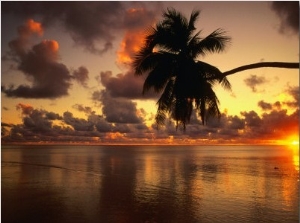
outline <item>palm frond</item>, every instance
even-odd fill
[[[206,108],[206,104],[205,106],[206,101],[204,96],[200,98],[199,108],[199,112],[203,126],[205,124]]]
[[[226,35],[226,32],[221,29],[217,29],[209,35],[200,41],[196,47],[195,46],[194,53],[195,55],[199,55],[206,56],[204,55],[208,52],[212,53],[217,52],[222,52],[229,43],[230,43],[231,39],[231,38]]]
[[[213,91],[212,91],[210,96],[207,99],[209,100],[206,100],[207,111],[205,119],[206,123],[207,121],[210,117],[216,117],[220,118],[221,116],[221,115],[218,105],[219,105],[219,101],[217,97]]]
[[[139,54],[136,54],[134,59],[132,63],[132,66],[134,70],[136,75],[141,75],[148,71],[149,70],[153,69],[158,62],[157,57],[159,56],[155,53],[148,52],[146,51],[140,51]]]
[[[200,31],[195,34],[189,37],[188,44],[187,49],[188,47],[188,51],[190,55],[193,59],[196,59],[197,55],[197,52],[196,54],[194,49],[197,47],[197,43],[198,44],[200,40],[200,36],[199,38],[201,31]]]
[[[185,130],[187,122],[188,124],[193,110],[193,100],[188,98],[184,98],[176,97],[174,103],[175,105],[172,112],[172,116],[176,121],[176,127],[178,127],[178,123],[179,124],[183,125],[183,129]]]
[[[173,106],[174,94],[173,95],[174,80],[172,79],[170,79],[165,87],[165,88],[162,94],[157,103],[158,107],[157,113],[155,119],[157,124],[160,125],[164,124],[164,122],[166,118],[168,113],[172,110]]]
[[[189,30],[195,30],[195,23],[197,20],[200,14],[200,11],[198,10],[194,11],[191,13],[191,14],[188,26],[189,28]]]
[[[173,31],[169,28],[163,23],[158,23],[156,26],[155,30],[155,34],[154,34],[152,39],[151,39],[153,47],[158,47],[158,49],[168,52],[173,53],[178,53],[179,49],[179,45],[178,42],[180,38],[178,37],[177,36],[176,32]]]
[[[165,18],[162,23],[167,27],[174,31],[178,31],[178,29],[185,28],[189,27],[188,26],[188,22],[186,18],[179,12],[177,11],[173,8],[168,8],[167,11],[164,12],[163,17]]]
[[[224,89],[230,91],[231,91],[231,85],[229,81],[225,76],[224,78],[220,79],[219,82]]]
[[[197,61],[196,63],[198,68],[201,72],[205,74],[205,79],[210,83],[213,85],[218,81],[224,89],[229,90],[231,90],[231,85],[227,78],[225,77],[224,76],[222,72],[216,67],[202,61]]]
[[[163,65],[158,65],[150,72],[145,80],[143,87],[143,94],[144,94],[152,88],[156,91],[154,92],[160,92],[165,86],[172,75],[172,69],[169,68],[171,67],[166,67]]]

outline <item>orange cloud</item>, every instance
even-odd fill
[[[18,32],[20,36],[20,38],[27,38],[32,35],[35,34],[42,36],[44,32],[43,28],[41,23],[37,22],[32,19],[27,19],[29,20],[26,20],[25,24],[21,26],[18,28]]]
[[[57,52],[59,48],[59,45],[57,41],[53,40],[44,40],[41,42],[41,46],[42,44],[46,50],[47,49],[52,52]]]
[[[108,132],[110,133],[106,133],[105,139],[110,140],[116,140],[125,139],[125,135],[119,132]]]
[[[132,61],[133,57],[138,51],[139,50],[143,43],[144,38],[144,31],[138,31],[134,32],[127,32],[121,43],[120,48],[120,49],[117,53],[117,62],[121,64],[130,64]]]
[[[121,64],[130,64],[132,61],[133,56],[135,55],[143,44],[145,32],[147,28],[153,24],[155,17],[153,13],[143,8],[132,8],[127,10],[125,18],[125,22],[127,25],[128,29],[120,45],[120,49],[117,53],[117,62]]]
[[[38,22],[36,22],[32,19],[28,19],[26,22],[25,26],[29,29],[27,30],[30,31],[32,33],[36,33],[41,36],[43,35],[43,31],[42,24]]]
[[[24,55],[26,52],[26,47],[27,49],[29,42],[30,44],[29,40],[33,34],[36,34],[40,36],[43,35],[43,29],[41,23],[37,22],[36,22],[32,19],[28,19],[24,24],[18,27],[18,34],[19,34],[18,38],[15,39],[9,42],[9,45],[12,50],[18,55]]]
[[[57,41],[53,40],[44,40],[38,45],[34,46],[35,50],[46,58],[54,61],[58,60],[58,55],[59,45]]]
[[[59,48],[59,45],[57,41],[53,40],[44,40],[43,42],[48,45],[49,49],[53,52],[57,52]]]

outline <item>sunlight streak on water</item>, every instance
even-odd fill
[[[292,147],[293,153],[293,163],[295,167],[295,168],[299,173],[299,144],[293,145],[293,149]]]

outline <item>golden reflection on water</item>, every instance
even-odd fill
[[[294,145],[292,146],[293,148],[292,147],[293,153],[293,163],[295,167],[295,168],[299,173],[299,144]]]
[[[110,147],[102,153],[100,149],[90,150],[37,150],[32,152],[25,150],[4,150],[2,157],[4,164],[2,172],[4,191],[9,194],[15,188],[18,196],[30,190],[33,196],[37,191],[46,195],[49,191],[56,196],[52,201],[54,214],[58,205],[65,208],[64,216],[69,216],[77,212],[84,217],[85,222],[92,222],[96,219],[101,219],[107,223],[109,219],[105,216],[113,216],[126,219],[130,222],[145,222],[151,220],[158,222],[165,219],[181,222],[188,218],[187,222],[227,222],[271,222],[275,219],[279,222],[292,214],[293,221],[299,213],[298,206],[299,154],[299,150],[294,147],[281,148],[276,150],[266,149],[262,153],[259,148],[245,150],[242,146],[220,150],[210,147],[206,150],[197,149],[169,150],[149,150],[143,152],[121,149],[115,151]],[[21,210],[25,208],[21,204],[9,204]],[[9,162],[19,163],[12,166]],[[32,165],[23,165],[30,162]],[[6,197],[4,203],[9,201]],[[143,217],[146,212],[148,217]],[[8,176],[11,181],[7,182]]]

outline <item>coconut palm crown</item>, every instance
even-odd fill
[[[158,108],[156,116],[156,124],[163,125],[166,118],[170,115],[176,122],[176,127],[181,124],[185,130],[186,125],[190,120],[193,110],[196,109],[200,116],[203,125],[205,124],[208,118],[212,116],[220,118],[219,101],[213,89],[214,84],[220,83],[226,89],[230,90],[231,86],[229,82],[218,68],[197,59],[203,57],[208,53],[222,52],[230,42],[230,39],[222,29],[217,29],[209,35],[204,38],[200,38],[200,32],[196,32],[195,23],[200,15],[200,11],[193,11],[190,16],[189,20],[179,12],[173,9],[167,9],[163,14],[163,19],[148,31],[143,45],[135,56],[133,62],[133,67],[136,75],[147,75],[143,88],[143,94],[151,89],[162,94],[157,102]]]

